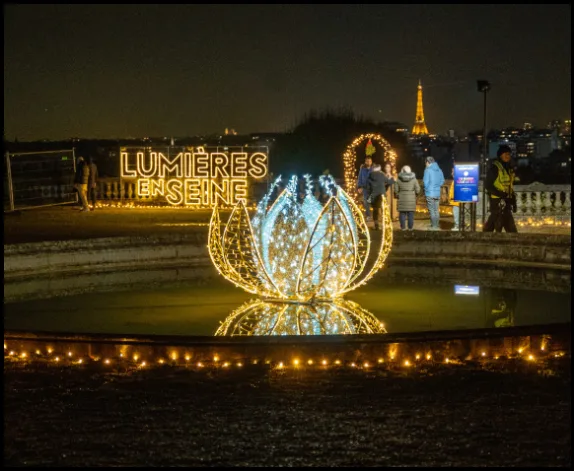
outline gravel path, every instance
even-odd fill
[[[64,206],[56,206],[22,211],[4,216],[4,244],[9,244],[50,241],[112,237],[123,237],[152,234],[188,233],[195,230],[206,231],[211,214],[210,210],[195,211],[183,209],[122,209],[106,207],[92,212],[80,212],[78,207]],[[523,233],[570,234],[570,227],[545,226],[541,227],[522,227],[518,230]],[[428,215],[418,212],[415,216],[415,230],[427,230],[429,225]],[[450,231],[453,225],[451,216],[442,215],[440,224],[443,230]],[[393,224],[395,230],[400,230],[399,224],[397,220]],[[227,212],[223,211],[223,220],[227,220]]]
[[[371,371],[303,369],[281,371],[262,364],[234,371],[208,370],[196,371],[162,366],[148,370],[105,372],[96,366],[77,368],[5,362],[4,374],[4,466],[460,466],[571,466],[570,358],[565,357],[539,371],[508,360],[506,364],[497,363],[497,368],[439,365],[422,370],[375,369]]]

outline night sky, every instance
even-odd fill
[[[241,133],[287,131],[310,109],[349,107],[359,114],[381,120],[398,121],[413,126],[418,78],[422,79],[426,120],[430,133],[444,133],[451,127],[461,134],[482,127],[482,95],[476,89],[476,79],[488,79],[493,85],[488,97],[490,127],[517,126],[527,121],[544,127],[549,120],[570,118],[571,14],[569,5],[454,6],[318,5],[211,5],[118,5],[86,6],[76,5],[5,5],[4,60],[5,138],[24,140],[41,138],[98,137],[184,136],[222,132],[227,126]]]

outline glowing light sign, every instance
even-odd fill
[[[169,205],[203,206],[213,206],[217,204],[225,206],[234,205],[248,196],[249,181],[262,179],[268,175],[268,148],[248,148],[249,152],[244,148],[237,147],[230,150],[219,148],[200,147],[192,148],[165,147],[161,148],[120,148],[121,178],[125,180],[134,180],[137,194],[140,198],[164,198]]]

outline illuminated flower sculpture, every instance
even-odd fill
[[[391,248],[392,242],[392,229],[389,210],[383,199],[383,220],[380,244],[373,244],[362,212],[350,196],[329,177],[322,176],[319,180],[320,190],[329,198],[323,206],[313,194],[313,184],[310,177],[305,175],[305,190],[300,193],[298,177],[292,177],[285,188],[271,205],[271,197],[280,184],[280,177],[275,181],[269,191],[260,202],[251,220],[244,201],[240,201],[233,210],[222,235],[218,207],[214,208],[209,230],[209,251],[213,262],[220,273],[231,282],[247,291],[265,298],[279,301],[308,302],[333,300],[365,283],[381,268]],[[379,245],[376,257],[368,257],[373,245]]]
[[[332,302],[307,304],[297,303],[280,303],[261,300],[253,300],[246,303],[231,313],[223,322],[215,334],[216,336],[287,335],[329,335],[386,333],[384,326],[375,316],[352,301],[339,299]]]

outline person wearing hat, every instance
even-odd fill
[[[367,192],[367,200],[372,206],[373,212],[374,230],[381,230],[381,221],[382,213],[381,215],[383,197],[386,192],[386,186],[391,184],[382,171],[380,164],[374,164],[368,177],[366,186]]]
[[[487,173],[485,183],[485,189],[489,193],[490,215],[483,228],[483,232],[502,232],[503,227],[506,232],[517,232],[517,228],[512,213],[516,211],[516,196],[514,192],[514,185],[515,175],[513,166],[511,164],[511,148],[507,145],[501,145],[497,152],[497,158],[493,163]]]

